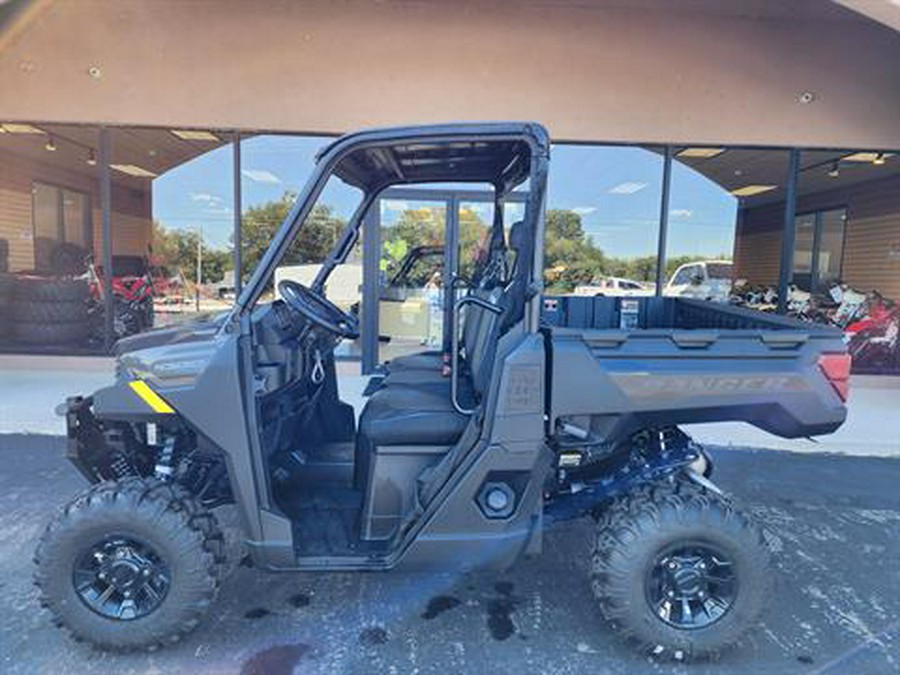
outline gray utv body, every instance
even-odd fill
[[[826,361],[844,354],[840,333],[783,318],[688,299],[544,298],[541,293],[543,214],[550,145],[546,130],[534,123],[497,123],[374,130],[342,137],[320,153],[315,171],[232,311],[215,322],[156,331],[119,342],[116,384],[68,402],[69,457],[91,482],[118,478],[119,472],[173,477],[211,506],[236,504],[246,547],[255,566],[276,570],[466,569],[487,565],[507,566],[524,552],[538,553],[546,523],[591,513],[616,496],[702,461],[702,450],[676,428],[683,423],[740,419],[787,438],[829,433],[842,423],[847,412],[839,392],[845,377]],[[489,283],[473,287],[452,310],[452,373],[441,373],[440,354],[398,360],[377,380],[356,424],[353,409],[339,399],[331,341],[302,326],[286,328],[283,302],[260,302],[274,272],[330,175],[362,189],[365,197],[313,287],[321,291],[331,270],[345,258],[371,205],[382,191],[396,184],[467,181],[492,183],[500,206],[511,190],[528,182],[525,215],[519,224],[495,222],[491,254],[504,270]],[[322,381],[312,384],[309,367],[312,350],[321,355]]]

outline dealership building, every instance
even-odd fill
[[[210,262],[218,254],[238,288],[258,255],[259,237],[308,176],[315,152],[337,134],[363,127],[468,120],[533,119],[547,126],[554,143],[547,208],[576,212],[587,237],[624,270],[643,257],[655,260],[647,289],[661,294],[675,269],[667,261],[727,261],[733,286],[780,292],[779,310],[789,310],[789,287],[821,296],[837,285],[900,302],[900,4],[859,0],[634,0],[418,2],[192,2],[19,0],[0,5],[0,270],[7,276],[64,277],[81,253],[101,271],[94,291],[109,310],[114,278],[157,272],[156,322],[177,321],[195,309],[217,309],[228,295]],[[372,221],[386,247],[392,226],[411,217],[451,224],[489,221],[490,196],[484,190],[421,186],[384,196]],[[2,351],[95,350],[109,346],[111,322],[104,320],[102,345],[53,344],[16,336],[13,304],[0,296]],[[179,244],[200,242],[195,266],[190,251],[172,259]],[[900,358],[875,364],[883,372],[900,366]],[[342,217],[337,197],[330,215]]]

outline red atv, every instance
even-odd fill
[[[860,371],[876,371],[894,370],[900,368],[900,312],[894,302],[885,298],[874,290],[868,306],[868,312],[865,317],[848,325],[845,332],[854,368]]]
[[[152,327],[154,322],[154,285],[145,259],[139,256],[114,256],[111,284],[114,301],[113,331],[116,339],[135,334]],[[104,302],[104,279],[102,266],[97,266],[89,259],[87,274],[90,286],[92,303],[92,315],[95,319],[95,337],[102,337]]]

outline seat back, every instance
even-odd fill
[[[479,397],[483,395],[490,382],[497,340],[517,318],[509,315],[516,311],[516,303],[512,301],[511,295],[517,291],[513,283],[518,263],[519,253],[523,249],[524,225],[522,221],[518,221],[510,227],[508,251],[512,253],[513,259],[505,258],[505,279],[497,279],[493,288],[482,290],[476,293],[478,297],[499,308],[501,312],[495,313],[476,305],[470,307],[476,314],[474,332],[469,350],[466,354],[472,378],[473,389]]]

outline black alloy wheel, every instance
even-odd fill
[[[143,617],[155,611],[164,601],[171,583],[171,574],[169,568],[160,555],[147,543],[130,537],[110,536],[93,545],[76,561],[73,571],[73,582],[77,595],[91,610],[109,619],[125,621]]]
[[[653,565],[647,577],[646,591],[647,599],[656,615],[664,622],[679,629],[687,630],[705,628],[720,620],[733,606],[738,590],[733,564],[723,552],[710,544],[698,543],[687,545],[680,545],[659,555]]]

